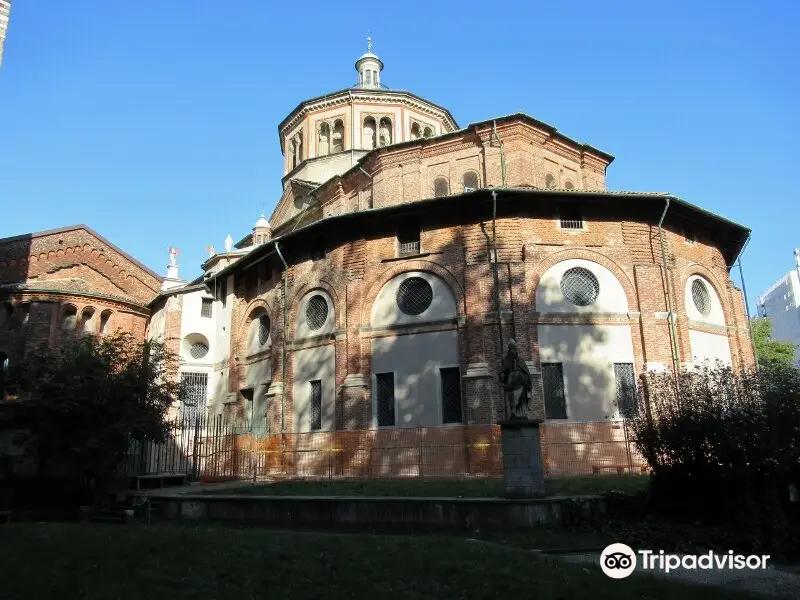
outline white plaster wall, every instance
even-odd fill
[[[616,389],[612,363],[634,363],[635,373],[640,372],[634,360],[631,330],[630,325],[540,325],[538,329],[541,363],[562,363],[568,420],[577,422],[586,421],[596,421],[615,417],[618,413],[616,405]]]
[[[772,337],[776,340],[790,342],[800,346],[800,283],[797,268],[789,273],[761,296],[762,314],[770,319],[772,323]],[[795,348],[795,362],[800,364],[800,348]]]
[[[372,373],[395,372],[395,427],[434,426],[442,424],[439,368],[459,366],[457,331],[443,331],[427,333],[377,338],[372,339]],[[373,376],[373,427],[377,427],[376,388]]]
[[[166,302],[164,305],[151,315],[148,336],[148,340],[164,341],[166,314]]]
[[[727,365],[731,365],[731,353],[729,339],[727,335],[723,335],[689,329],[689,335],[694,364],[700,364],[707,360],[713,365],[718,360]]]
[[[216,351],[216,305],[212,309],[212,318],[201,317],[201,310],[202,298],[213,298],[210,294],[203,290],[199,290],[183,294],[183,300],[181,318],[181,332],[180,353],[181,363],[185,365],[205,365],[209,366],[213,363]],[[186,342],[187,337],[193,334],[200,334],[208,341],[209,351],[204,358],[197,360],[190,356]]]
[[[354,166],[359,159],[366,154],[366,151],[357,150],[354,152],[346,151],[322,157],[315,158],[306,162],[299,171],[292,175],[292,178],[321,183],[326,181],[334,176],[342,174]]]
[[[294,427],[296,432],[310,432],[310,398],[311,394],[310,381],[315,380],[321,380],[322,390],[322,430],[328,431],[334,429],[335,401],[335,352],[333,344],[295,351],[293,355],[293,366],[294,370],[293,387]]]
[[[613,273],[600,264],[581,259],[568,259],[554,265],[543,274],[536,292],[536,311],[542,313],[628,313],[628,303],[624,289]],[[560,285],[562,277],[567,270],[576,267],[584,267],[593,273],[599,282],[599,292],[596,301],[588,306],[576,306],[566,300],[563,296]]]
[[[698,275],[693,275],[688,278],[685,288],[685,295],[684,299],[687,318],[692,321],[696,321],[714,325],[725,326],[725,318],[720,299],[714,288],[706,278]],[[702,314],[696,307],[692,295],[691,289],[694,281],[699,279],[705,284],[711,300],[711,310],[707,316]]]
[[[376,328],[403,325],[448,319],[457,317],[456,299],[448,284],[440,278],[427,272],[413,271],[398,275],[385,284],[377,296],[372,308],[371,319],[371,327]],[[397,302],[397,295],[398,289],[402,282],[413,277],[419,277],[427,281],[431,286],[433,293],[432,305],[419,315],[406,315],[399,308]]]
[[[305,295],[300,301],[297,314],[296,323],[295,338],[297,340],[309,337],[323,335],[332,333],[335,329],[335,315],[333,303],[326,291],[319,289],[315,289]],[[328,305],[328,311],[326,321],[320,329],[315,330],[311,330],[306,320],[306,311],[309,300],[316,295],[321,295],[326,301]]]

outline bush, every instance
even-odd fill
[[[784,548],[793,543],[786,538],[788,518],[793,514],[789,499],[789,485],[800,481],[800,372],[789,366],[774,363],[758,372],[739,371],[720,365],[684,371],[678,374],[647,374],[644,379],[644,393],[640,395],[639,417],[627,420],[632,439],[652,470],[650,499],[657,510],[684,518],[699,519],[708,524],[726,524],[751,535],[765,548]]]

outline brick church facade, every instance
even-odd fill
[[[161,279],[84,227],[0,240],[0,297],[7,314],[0,328],[0,351],[14,360],[36,341],[57,342],[61,328],[87,323],[100,333],[112,325],[167,342],[181,357],[181,372],[192,400],[178,409],[246,419],[267,436],[289,434],[306,438],[351,434],[374,445],[413,428],[472,448],[475,428],[489,427],[505,416],[496,373],[505,346],[513,337],[534,378],[530,417],[543,419],[545,441],[618,440],[620,409],[632,402],[638,376],[649,370],[668,370],[715,359],[741,369],[755,361],[743,296],[728,275],[749,236],[749,230],[669,194],[606,190],[605,175],[613,156],[560,134],[557,129],[521,113],[459,127],[447,110],[408,92],[388,89],[379,82],[383,64],[370,50],[357,61],[358,85],[300,103],[278,127],[284,158],[283,192],[268,222],[264,217],[236,245],[229,236],[224,253],[211,253],[196,281],[181,281],[174,263]],[[581,459],[583,471],[606,450],[598,446]],[[552,463],[550,472],[568,471]]]

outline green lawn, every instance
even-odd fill
[[[296,480],[267,483],[247,484],[233,488],[221,486],[219,490],[209,489],[202,492],[208,494],[300,495],[340,496],[344,495],[379,496],[466,497],[494,497],[503,495],[503,481],[498,479],[477,479],[455,480],[408,479],[401,480]],[[632,475],[596,475],[581,477],[555,478],[546,480],[547,495],[571,495],[600,494],[610,491],[637,492],[644,489],[648,480],[648,476]]]
[[[50,524],[14,524],[0,526],[0,554],[4,571],[0,581],[0,598],[49,600],[183,600],[188,599],[239,600],[288,598],[337,600],[345,598],[464,599],[492,598],[552,600],[559,599],[590,600],[615,599],[714,600],[748,598],[728,591],[637,577],[620,580],[607,579],[597,568],[586,568],[514,548],[501,547],[452,537],[398,537],[282,532],[237,528],[195,528],[172,526],[121,526]]]

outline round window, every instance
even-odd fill
[[[599,283],[595,275],[587,269],[582,267],[575,267],[567,270],[562,277],[560,285],[564,298],[574,305],[579,306],[588,306],[595,302],[599,293]]]
[[[258,319],[258,342],[260,346],[266,345],[268,341],[270,332],[270,323],[269,318],[265,315],[261,315]]]
[[[707,286],[701,279],[696,279],[692,282],[691,291],[693,302],[697,310],[704,316],[708,316],[711,311],[711,297]]]
[[[192,358],[197,359],[201,359],[205,357],[209,350],[209,346],[202,342],[196,342],[192,344],[190,350],[190,354]]]
[[[407,315],[414,316],[419,315],[429,308],[432,302],[433,296],[433,291],[428,281],[420,277],[410,277],[402,282],[398,288],[397,297],[397,303],[400,310]]]
[[[306,320],[311,331],[320,329],[326,322],[328,314],[328,303],[322,295],[317,294],[309,300],[306,309]]]

